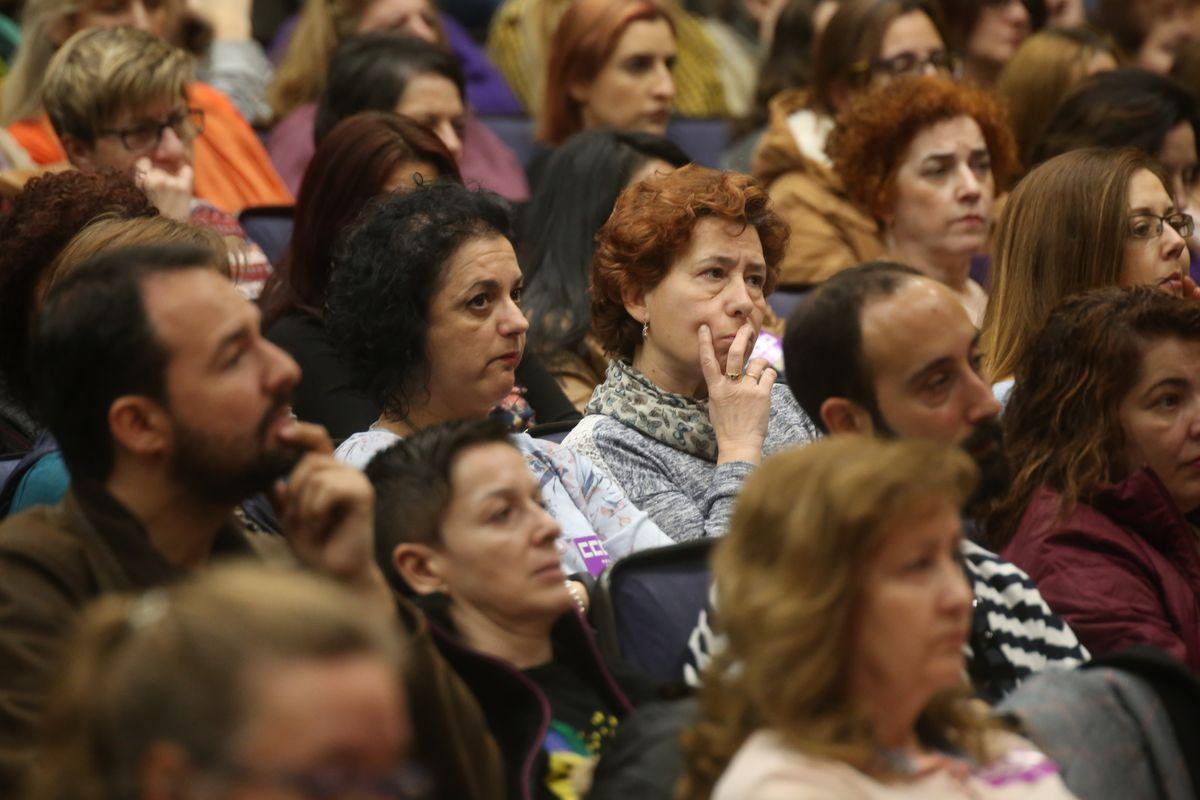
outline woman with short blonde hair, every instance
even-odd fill
[[[684,736],[686,767],[676,798],[725,800],[820,796],[891,797],[898,784],[916,796],[942,798],[1070,798],[1053,764],[1028,743],[1003,731],[970,696],[961,650],[970,626],[971,594],[959,557],[962,506],[977,482],[975,467],[962,449],[926,441],[892,441],[844,435],[778,454],[746,482],[728,536],[717,546],[712,565],[719,605],[719,623],[729,640],[704,677],[701,721]]]

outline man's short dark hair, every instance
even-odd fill
[[[515,448],[507,428],[497,420],[487,418],[444,423],[423,430],[378,453],[367,466],[366,473],[375,490],[375,537],[376,559],[384,574],[396,588],[411,594],[392,564],[392,553],[400,543],[418,543],[434,546],[440,545],[439,523],[451,499],[453,489],[450,474],[456,459],[468,448],[484,444],[501,443]]]
[[[105,481],[113,470],[115,450],[108,422],[109,409],[118,397],[140,394],[164,402],[166,397],[165,374],[170,354],[154,332],[144,305],[143,283],[151,275],[193,269],[210,269],[217,257],[206,248],[189,245],[166,245],[107,250],[84,263],[52,289],[38,321],[31,348],[36,403],[42,419],[57,440],[72,477]]]
[[[840,272],[819,286],[802,299],[788,321],[783,346],[786,372],[791,389],[801,407],[823,432],[829,433],[819,413],[822,405],[829,397],[843,397],[869,410],[877,426],[888,429],[879,413],[873,386],[873,376],[864,359],[861,326],[862,310],[870,299],[892,296],[903,284],[922,274],[911,267],[888,261],[871,261]]]

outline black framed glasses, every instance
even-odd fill
[[[1191,237],[1195,231],[1195,222],[1191,215],[1181,212],[1176,212],[1163,216],[1146,213],[1131,215],[1129,219],[1129,234],[1131,238],[1145,240],[1158,238],[1163,234],[1164,224],[1169,226],[1185,239]]]
[[[851,73],[860,76],[883,75],[890,77],[912,76],[924,74],[931,66],[934,71],[957,77],[960,70],[959,60],[947,50],[935,50],[924,57],[910,52],[905,52],[886,59],[874,59],[868,63],[860,61],[851,68]]]
[[[185,143],[192,142],[204,129],[204,112],[200,109],[189,108],[175,111],[164,120],[152,121],[128,128],[103,130],[98,133],[102,136],[115,136],[119,138],[126,149],[131,152],[146,152],[159,146],[164,130],[171,128],[178,138]]]

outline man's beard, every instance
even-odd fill
[[[175,419],[175,450],[168,467],[175,480],[202,501],[233,505],[258,492],[269,490],[276,480],[290,473],[303,454],[300,450],[289,447],[269,447],[267,443],[268,431],[281,409],[288,404],[286,400],[272,406],[258,426],[253,441],[214,437]]]
[[[1002,424],[997,417],[979,424],[975,429],[960,445],[974,461],[979,471],[979,483],[974,493],[967,503],[967,513],[972,516],[978,516],[986,512],[991,505],[1002,496],[1008,487],[1010,479],[1010,470],[1004,447]]]
[[[998,418],[993,418],[979,424],[958,446],[969,455],[979,471],[979,483],[966,504],[965,511],[968,517],[980,517],[985,516],[992,504],[1000,498],[1008,488],[1010,480],[1010,472],[1003,441],[1003,428]],[[867,406],[878,434],[890,438],[899,438],[883,417],[876,404]]]

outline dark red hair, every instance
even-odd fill
[[[559,144],[583,128],[582,111],[579,103],[571,97],[570,90],[572,86],[589,84],[594,81],[615,49],[626,28],[633,22],[663,19],[674,29],[674,24],[667,12],[653,0],[575,0],[563,15],[552,38],[538,128],[538,139],[552,145]]]
[[[332,264],[332,254],[339,235],[370,200],[381,193],[399,166],[418,161],[432,165],[440,176],[461,180],[454,158],[429,128],[394,113],[370,111],[351,116],[337,124],[321,141],[303,177],[294,214],[294,226],[289,249],[262,294],[266,325],[295,308],[321,317]]]

